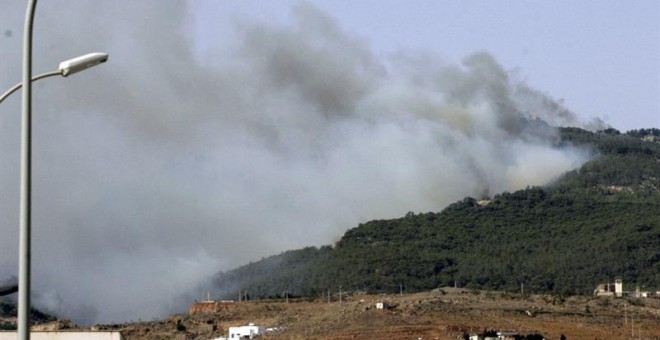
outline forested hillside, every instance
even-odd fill
[[[329,289],[360,290],[372,293],[393,293],[402,288],[409,293],[454,284],[463,287],[514,291],[524,284],[525,291],[564,294],[591,294],[596,284],[622,277],[625,283],[624,289],[632,290],[636,284],[648,289],[660,289],[660,129],[637,130],[622,134],[612,129],[594,133],[575,128],[563,128],[557,146],[578,145],[589,146],[595,156],[578,170],[567,173],[550,186],[532,187],[512,193],[503,193],[487,199],[468,197],[449,206],[441,212],[409,213],[399,219],[370,221],[348,230],[336,245],[290,251],[217,275],[213,281],[216,288],[234,298],[241,289],[253,297],[279,297],[286,291],[291,295],[316,296]]]

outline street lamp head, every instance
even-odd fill
[[[91,53],[82,56],[61,62],[57,71],[53,71],[41,74],[36,76],[31,79],[33,82],[37,80],[49,77],[61,75],[65,77],[72,74],[82,71],[86,69],[107,61],[109,55],[105,53]],[[0,96],[0,104],[10,95],[22,87],[23,83],[20,82]]]
[[[66,77],[72,74],[82,71],[86,69],[107,61],[108,59],[108,54],[104,53],[100,53],[91,53],[71,59],[64,61],[59,64],[59,72],[61,72],[62,76]]]

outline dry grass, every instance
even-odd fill
[[[461,339],[463,334],[489,330],[518,332],[522,334],[540,333],[547,339],[558,339],[563,335],[570,339],[631,339],[634,323],[634,338],[651,339],[660,339],[660,299],[646,299],[633,305],[628,300],[609,298],[575,297],[565,298],[538,295],[526,296],[495,292],[481,292],[447,288],[438,291],[406,295],[363,295],[345,298],[343,302],[305,301],[260,301],[244,302],[216,313],[206,313],[191,315],[176,315],[162,321],[113,326],[124,331],[126,339],[211,339],[225,334],[229,326],[246,325],[251,322],[264,327],[279,327],[281,331],[267,334],[266,339]],[[383,310],[377,310],[374,305],[378,302],[384,302],[393,307]]]

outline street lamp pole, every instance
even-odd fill
[[[38,0],[28,0],[28,3],[24,26],[23,55],[23,67],[22,88],[23,86],[21,128],[22,132],[21,143],[20,219],[19,234],[19,266],[17,332],[19,340],[30,340],[30,314],[31,306],[30,302],[31,276],[31,151],[31,133],[32,117],[31,113],[32,65],[32,43],[34,15]],[[72,59],[61,63],[57,73],[49,73],[35,77],[41,78],[58,74],[65,76],[78,72],[106,61],[108,57],[103,53],[94,53]],[[2,96],[2,100],[19,88],[20,85],[10,90]]]
[[[22,120],[21,157],[20,210],[19,243],[19,280],[17,330],[19,340],[30,340],[30,301],[31,241],[31,134],[31,111],[32,43],[33,21],[37,0],[29,0],[24,25],[23,56],[23,73]]]

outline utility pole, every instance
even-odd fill
[[[631,317],[631,336],[634,340],[634,318],[632,314]]]
[[[401,281],[400,283],[400,296],[404,295],[403,294],[403,287]]]
[[[339,291],[339,302],[341,305],[342,301],[342,287],[340,284]]]

